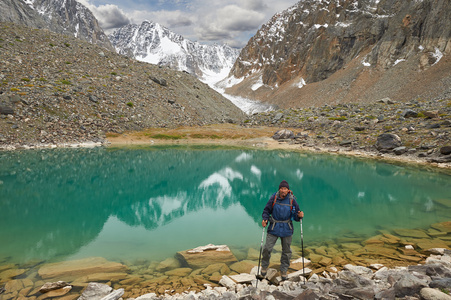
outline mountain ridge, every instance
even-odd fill
[[[91,11],[82,4],[75,0],[0,0],[0,22],[10,22],[40,29],[47,29],[56,33],[71,35],[94,44],[99,45],[109,50],[113,50],[111,43]]]

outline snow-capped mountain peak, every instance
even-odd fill
[[[192,73],[202,79],[212,76],[221,76],[225,77],[239,54],[239,50],[230,47],[226,45],[203,45],[197,42],[193,42],[157,23],[148,21],[145,21],[139,25],[133,24],[126,25],[115,31],[109,36],[110,40],[118,53],[132,57],[138,60],[154,64],[169,66],[171,68]]]

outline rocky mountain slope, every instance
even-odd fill
[[[367,103],[387,97],[397,101],[408,101],[421,98],[440,97],[451,97],[451,2],[440,0],[408,1],[390,0],[303,0],[282,13],[276,15],[257,32],[240,54],[227,80],[223,82],[229,93],[257,99],[284,107],[302,107],[353,102]]]
[[[188,125],[199,125],[226,122],[241,122],[245,116],[243,112],[226,99],[191,75],[134,60],[72,37],[9,23],[0,23],[0,144],[55,144],[67,142],[102,141],[106,132],[121,132],[151,127],[166,127]]]
[[[89,9],[75,0],[0,0],[0,22],[10,22],[36,28],[47,29],[53,32],[74,36],[81,39],[101,46],[109,50],[113,50],[111,43],[101,27],[99,25],[97,20]]]
[[[225,73],[223,77],[228,73],[239,54],[239,50],[232,48],[227,45],[203,45],[186,39],[182,36],[173,32],[157,23],[146,21],[139,25],[129,24],[119,29],[109,36],[112,43],[118,53],[146,62],[169,67],[177,70],[184,71],[194,74],[200,78],[211,75]]]

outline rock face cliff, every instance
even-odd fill
[[[451,2],[442,0],[405,1],[393,0],[302,0],[287,10],[276,15],[258,31],[243,50],[234,65],[228,79],[222,83],[228,87],[228,92],[265,101],[285,107],[330,104],[345,102],[366,102],[388,97],[401,101],[405,101],[420,97],[449,97],[450,70],[451,38]]]
[[[56,33],[71,35],[94,44],[101,46],[109,50],[113,50],[111,43],[101,27],[99,25],[97,20],[89,9],[75,0],[0,0],[0,22],[10,22],[36,28],[44,29],[44,28]]]

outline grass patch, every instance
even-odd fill
[[[160,134],[155,134],[151,135],[149,134],[145,134],[151,138],[155,139],[168,140],[177,140],[182,139],[185,137],[182,135],[178,135]]]
[[[106,133],[106,137],[118,137],[121,135],[118,133]]]
[[[193,138],[204,139],[222,139],[223,137],[218,135],[212,134],[204,134],[196,133],[198,134],[193,134],[189,136]]]

